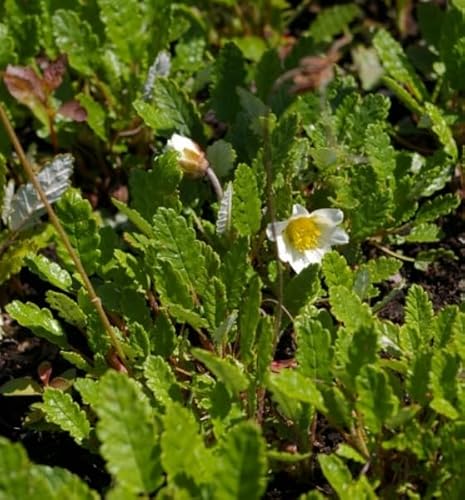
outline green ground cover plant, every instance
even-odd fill
[[[1,403],[27,397],[31,401],[21,421],[22,431],[66,436],[105,472],[100,484],[59,465],[32,459],[18,437],[0,436],[0,498],[148,499],[371,498],[462,498],[465,493],[465,306],[463,300],[437,308],[423,286],[405,279],[405,268],[423,272],[459,257],[445,244],[444,218],[463,215],[464,172],[463,163],[465,6],[457,0],[444,7],[435,2],[381,2],[384,21],[377,20],[370,1],[329,5],[310,2],[208,0],[195,2],[121,0],[57,1],[3,0],[0,4],[0,121],[0,169],[2,216],[0,239],[0,276],[5,337],[24,331],[53,350],[24,373],[0,378]],[[401,321],[382,314],[401,292],[406,295]]]

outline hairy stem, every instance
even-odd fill
[[[205,172],[205,174],[209,180],[215,192],[219,202],[221,202],[222,199],[224,194],[223,191],[221,184],[213,169],[209,166],[208,166]]]
[[[62,226],[49,201],[34,173],[32,166],[27,158],[1,102],[0,105],[0,118],[6,130],[8,136],[20,160],[28,179],[31,183],[36,191],[48,214],[50,221],[57,232],[74,264],[83,281],[84,285],[101,321],[104,328],[109,337],[113,347],[123,363],[127,363],[125,354],[104,310],[100,299],[97,295],[77,253],[74,249],[67,234]]]
[[[274,202],[272,181],[273,183],[272,160],[271,145],[269,125],[269,115],[267,115],[264,120],[263,134],[264,144],[263,159],[266,178],[267,209],[270,218],[272,235],[273,235],[275,255],[278,268],[278,275],[277,304],[274,327],[275,331],[274,338],[275,347],[279,339],[280,330],[282,321],[283,303],[283,273],[279,258],[277,242],[277,237],[275,225],[276,219],[276,214]]]

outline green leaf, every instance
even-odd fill
[[[402,262],[397,259],[383,256],[376,259],[371,259],[364,265],[370,274],[370,278],[373,283],[378,283],[386,280],[397,273],[402,266]]]
[[[457,146],[452,133],[440,109],[436,106],[430,103],[425,103],[425,113],[430,123],[427,123],[435,133],[444,148],[444,151],[455,161],[458,156]]]
[[[202,436],[199,431],[199,426],[192,412],[178,403],[171,402],[168,406],[163,419],[164,430],[161,438],[162,456],[161,454],[163,468],[168,473],[168,480],[173,480],[179,475],[185,475],[192,478],[197,485],[198,485],[210,479],[209,469],[213,463],[212,457],[203,442]]]
[[[257,95],[264,103],[268,103],[270,99],[274,83],[276,81],[283,71],[283,65],[276,49],[275,48],[271,48],[265,52],[264,52],[260,60],[256,66],[255,81],[257,88]]]
[[[21,377],[9,380],[0,386],[0,394],[7,396],[36,396],[42,394],[43,388],[39,383],[30,376]]]
[[[430,223],[420,223],[412,228],[409,234],[404,237],[404,241],[411,243],[421,243],[434,242],[439,240],[440,235],[440,231],[439,227],[434,224]]]
[[[340,498],[345,499],[349,497],[347,495],[349,487],[353,481],[352,476],[349,470],[342,460],[334,454],[329,455],[323,454],[319,454],[317,458],[324,475],[334,490]]]
[[[88,94],[80,93],[76,97],[79,102],[84,108],[87,114],[87,118],[86,122],[95,134],[103,141],[107,141],[106,120],[106,114],[103,106],[89,95]]]
[[[257,365],[256,378],[259,384],[263,384],[267,378],[273,358],[274,350],[274,329],[272,320],[270,316],[265,316],[260,319],[257,331],[257,337],[258,339],[256,343],[257,349],[256,361]]]
[[[362,303],[360,299],[356,293],[342,286],[338,285],[330,288],[329,295],[329,300],[332,308],[332,312],[337,319],[345,324],[348,329],[354,330],[362,326],[366,326],[372,324],[372,315],[369,306],[366,304]]]
[[[191,350],[193,356],[200,361],[214,374],[216,378],[224,383],[231,392],[233,394],[238,395],[248,387],[249,382],[241,367],[231,359],[221,359],[208,351],[196,348]]]
[[[229,308],[234,309],[238,307],[242,299],[244,291],[248,281],[248,275],[251,271],[251,267],[248,261],[249,246],[247,238],[241,238],[236,240],[228,247],[228,251],[222,258],[220,272],[222,280],[225,285],[227,294]]]
[[[261,205],[257,185],[256,178],[251,168],[244,164],[240,164],[235,171],[235,178],[233,184],[232,221],[233,225],[241,236],[252,235],[259,231],[261,218]]]
[[[78,390],[84,402],[89,405],[95,407],[99,404],[100,398],[100,385],[99,381],[91,378],[78,378],[74,383],[73,387]]]
[[[303,307],[311,303],[317,299],[321,293],[321,289],[319,277],[319,266],[316,263],[303,269],[300,273],[295,275],[286,285],[284,290],[283,297],[284,306],[292,316],[296,316]]]
[[[95,72],[93,68],[97,60],[99,44],[98,37],[92,32],[92,28],[86,20],[79,16],[77,12],[70,10],[64,10],[60,9],[54,12],[52,19],[53,27],[53,34],[57,45],[61,52],[67,55],[68,60],[71,67],[76,70],[87,76],[92,76]]]
[[[252,500],[261,498],[265,490],[266,461],[265,442],[257,426],[250,422],[243,422],[231,429],[227,434],[226,438],[219,448],[214,477],[216,486],[215,497],[227,500],[247,499]]]
[[[252,354],[255,342],[256,332],[260,317],[261,293],[262,283],[258,275],[254,275],[250,281],[249,286],[243,297],[241,308],[239,310],[239,330],[240,334],[239,338],[240,352],[240,356],[243,362],[247,364],[252,360]]]
[[[90,432],[90,425],[85,413],[80,409],[79,405],[75,402],[69,394],[59,390],[47,387],[43,394],[43,403],[36,403],[35,406],[41,409],[44,413],[47,421],[56,425],[66,432],[68,432],[78,444],[82,444],[82,441],[87,438]]]
[[[401,327],[400,336],[401,347],[409,352],[414,352],[422,348],[426,348],[430,345],[431,338],[434,332],[433,315],[433,307],[426,292],[421,286],[414,284],[409,290],[406,301],[405,310],[405,324]]]
[[[283,370],[279,373],[270,375],[270,380],[269,387],[272,392],[276,389],[287,397],[301,402],[310,404],[320,411],[325,412],[326,409],[323,398],[321,394],[312,380],[296,370]]]
[[[435,25],[435,32],[439,37],[439,51],[441,58],[445,65],[446,69],[446,76],[447,80],[452,87],[459,91],[465,89],[465,84],[463,80],[463,74],[465,70],[465,61],[464,57],[465,51],[465,37],[464,33],[465,25],[465,12],[455,6],[450,5],[442,19],[442,28],[439,32],[436,22]]]
[[[323,9],[319,12],[316,19],[312,24],[308,32],[316,42],[330,41],[334,36],[347,30],[349,24],[356,18],[362,15],[361,9],[354,3],[348,3],[350,4],[338,5]]]
[[[3,22],[0,26],[0,67],[4,68],[8,64],[15,64],[17,57],[15,53],[15,42],[14,37],[12,37],[7,26]],[[2,182],[0,185],[5,185]]]
[[[375,362],[377,356],[378,344],[378,337],[374,327],[362,326],[354,332],[347,353],[346,373],[350,376],[353,382],[360,371],[365,365],[369,365]]]
[[[429,222],[435,220],[439,217],[450,213],[460,205],[460,200],[457,195],[450,193],[446,194],[437,196],[436,198],[427,200],[419,209],[415,218],[415,223],[420,223]]]
[[[397,413],[399,402],[395,396],[389,382],[387,375],[381,370],[373,366],[364,366],[360,372],[356,379],[356,386],[359,397],[356,402],[356,407],[363,417],[363,421],[370,431],[374,433],[378,433],[388,419]]]
[[[222,139],[216,141],[211,145],[207,149],[206,155],[210,165],[218,176],[220,178],[228,176],[233,169],[237,155],[231,144]]]
[[[245,79],[246,75],[245,64],[241,50],[233,43],[227,43],[221,50],[216,60],[213,77],[213,83],[210,91],[211,99],[210,104],[219,120],[232,123],[240,107],[239,102],[239,98],[235,88],[245,85]]]
[[[435,411],[451,419],[457,419],[460,415],[456,408],[458,400],[458,372],[460,368],[460,362],[458,356],[444,350],[440,351],[438,350],[433,355],[431,367],[431,387],[433,398],[430,405]]]
[[[16,300],[8,304],[5,308],[9,315],[22,326],[30,329],[34,334],[51,342],[63,348],[68,346],[65,333],[57,320],[54,319],[49,309],[44,308],[42,309],[32,302],[21,303],[23,302]]]
[[[147,385],[154,395],[157,400],[167,407],[173,400],[177,401],[181,401],[181,395],[180,388],[174,375],[168,363],[161,356],[148,356],[144,363],[144,375],[147,381]]]
[[[353,279],[353,274],[344,257],[335,251],[329,251],[324,257],[322,263],[322,268],[326,283],[329,288],[339,285],[343,286],[349,289],[352,288],[354,277]]]
[[[296,359],[301,373],[315,381],[325,381],[329,382],[331,379],[331,368],[333,355],[331,343],[331,334],[318,320],[310,318],[305,314],[296,318],[295,325],[296,338],[297,346]]]
[[[46,300],[50,307],[58,312],[58,315],[66,322],[84,331],[87,322],[85,314],[74,300],[62,293],[51,290],[46,291]]]
[[[77,252],[81,260],[84,267],[90,275],[99,267],[100,251],[99,246],[100,238],[95,217],[90,204],[86,199],[85,201],[76,189],[69,189],[62,197],[56,205],[55,209],[56,213],[68,236],[72,245]],[[58,250],[61,259],[67,262],[70,258],[61,245]]]
[[[374,37],[373,42],[385,69],[389,75],[395,80],[402,83],[415,98],[420,102],[428,99],[428,93],[422,81],[416,73],[413,67],[407,58],[400,44],[385,30],[381,29]]]
[[[175,132],[188,137],[201,144],[204,140],[203,128],[198,111],[193,103],[174,81],[163,77],[158,77],[154,85],[152,102],[150,104],[140,99],[136,100],[133,104],[137,112],[148,126],[152,128],[154,132],[164,137],[168,137]]]
[[[141,216],[141,215],[137,210],[129,208],[128,206],[121,202],[113,198],[112,202],[119,211],[123,214],[127,216],[129,221],[141,232],[148,237],[153,237],[153,232],[149,222]]]
[[[107,463],[108,470],[112,473],[119,484],[136,493],[148,493],[154,491],[162,482],[162,476],[158,438],[158,431],[150,404],[141,387],[135,380],[129,378],[125,375],[114,371],[109,371],[101,378],[99,386],[99,399],[94,408],[99,418],[97,425],[97,434],[102,443],[101,452]]]
[[[72,284],[72,279],[69,273],[57,263],[52,261],[42,254],[31,254],[26,258],[25,262],[31,272],[39,276],[43,280],[48,282],[52,285],[63,290],[68,291]]]
[[[340,457],[352,460],[359,463],[364,464],[366,463],[366,460],[359,452],[349,445],[345,443],[341,443],[336,450],[336,454]]]

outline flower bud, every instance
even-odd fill
[[[209,165],[204,153],[197,143],[186,137],[174,133],[167,143],[167,147],[177,152],[179,157],[179,163],[184,173],[197,177],[205,175],[207,169]]]

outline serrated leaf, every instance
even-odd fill
[[[271,48],[265,52],[264,52],[260,60],[256,66],[255,81],[257,88],[258,97],[265,103],[269,102],[274,83],[283,71],[283,64],[275,48]]]
[[[56,213],[66,232],[72,245],[77,252],[86,271],[91,275],[98,267],[101,253],[99,248],[100,238],[94,213],[89,202],[83,198],[77,190],[69,189],[56,205]],[[58,252],[61,258],[66,262],[69,258],[67,254],[63,248],[59,247]]]
[[[181,397],[180,388],[172,371],[168,363],[161,356],[148,356],[144,363],[144,375],[147,381],[147,385],[159,402],[166,406],[173,401],[181,401]]]
[[[152,102],[148,103],[140,99],[136,100],[133,104],[137,112],[148,126],[152,128],[154,132],[163,136],[168,137],[175,132],[190,138],[199,143],[204,143],[204,138],[203,127],[197,110],[194,104],[178,86],[174,81],[160,76],[156,81],[154,85]]]
[[[414,352],[421,348],[429,345],[432,336],[434,332],[433,309],[431,302],[426,292],[421,286],[414,284],[409,290],[406,301],[405,310],[405,323],[401,329],[400,336],[401,346],[408,351]]]
[[[350,459],[354,461],[359,463],[364,464],[366,463],[366,459],[356,450],[352,447],[345,443],[341,443],[338,447],[336,451],[337,455],[343,458]]]
[[[245,78],[246,77],[245,64],[241,51],[234,43],[227,43],[221,50],[216,60],[213,78],[213,83],[210,91],[211,99],[210,103],[215,112],[218,119],[232,123],[239,109],[239,98],[236,91],[237,87],[244,86]]]
[[[228,304],[230,309],[234,309],[238,307],[242,298],[244,290],[248,281],[248,276],[251,270],[251,267],[248,261],[249,244],[246,238],[242,238],[234,241],[229,247],[227,253],[223,256],[221,264],[220,272],[222,280],[225,285],[228,299]]]
[[[30,329],[35,334],[63,348],[68,347],[65,333],[57,320],[54,319],[49,309],[44,308],[42,309],[32,302],[21,303],[23,302],[16,300],[8,304],[5,308],[9,315],[22,326]]]
[[[415,218],[415,223],[422,223],[435,220],[439,217],[448,214],[458,207],[460,200],[457,195],[450,193],[444,195],[440,195],[433,199],[427,200],[419,209]]]
[[[249,283],[249,287],[243,297],[241,308],[239,310],[239,336],[240,356],[243,362],[247,364],[251,361],[253,348],[255,343],[256,332],[260,318],[261,292],[262,283],[258,275],[254,275]]]
[[[255,176],[251,168],[244,164],[240,164],[235,171],[235,178],[233,184],[232,221],[233,225],[241,236],[253,235],[259,230],[261,218],[261,205]]]
[[[161,454],[163,468],[167,472],[169,480],[175,480],[176,476],[181,474],[192,478],[197,485],[199,485],[210,479],[209,469],[213,466],[213,458],[205,446],[201,435],[199,431],[199,426],[192,412],[178,403],[173,403],[168,405],[167,410],[163,418],[164,430],[161,438],[162,456]]]
[[[446,153],[455,161],[458,156],[457,146],[452,133],[440,109],[431,103],[425,103],[425,113],[431,123],[428,124],[435,133],[443,146]]]
[[[146,221],[138,211],[129,207],[123,203],[113,198],[112,202],[119,211],[123,214],[127,216],[129,221],[139,230],[148,237],[153,237],[153,232],[149,222]]]
[[[334,454],[329,455],[323,454],[319,454],[317,458],[324,475],[334,490],[340,498],[347,498],[347,495],[349,487],[353,481],[352,476],[349,470],[342,460]]]
[[[216,230],[218,234],[223,235],[229,235],[232,225],[232,212],[233,190],[233,186],[231,182],[229,182],[224,192],[223,198],[221,199],[217,217],[216,226]]]
[[[39,276],[42,280],[47,281],[52,285],[63,290],[68,291],[72,284],[72,279],[69,273],[58,264],[49,259],[45,255],[39,254],[31,254],[26,258],[25,262],[31,272]]]
[[[75,301],[66,295],[52,290],[46,291],[46,299],[51,308],[56,310],[62,319],[72,325],[84,331],[86,324],[86,317],[84,313]]]
[[[283,370],[277,374],[272,374],[270,377],[270,389],[273,393],[274,388],[276,388],[287,397],[305,403],[309,403],[321,412],[325,412],[326,409],[323,398],[315,384],[311,379],[305,376],[297,370],[287,369],[289,370]]]
[[[10,380],[0,385],[0,393],[4,396],[36,396],[42,394],[43,387],[35,380],[29,376],[21,377]]]
[[[341,375],[342,378],[347,374],[350,378],[347,383],[352,384],[356,377],[364,366],[369,365],[375,362],[378,348],[378,336],[374,327],[361,326],[354,333],[347,351],[346,373]]]
[[[48,199],[50,203],[55,203],[70,186],[70,180],[73,170],[73,166],[74,158],[69,154],[57,155],[51,162],[46,165],[36,177]],[[19,188],[13,197],[8,215],[9,226],[13,231],[17,231],[25,227],[25,225],[33,219],[41,215],[46,211],[31,182]]]
[[[464,89],[463,73],[465,69],[464,57],[465,49],[465,38],[464,34],[465,22],[465,12],[456,6],[450,5],[442,17],[442,29],[438,30],[437,24],[435,22],[435,32],[439,38],[439,52],[446,69],[446,76],[447,80],[453,88],[459,91]]]
[[[329,294],[329,298],[332,308],[332,312],[337,319],[345,324],[348,329],[354,330],[362,326],[366,326],[372,324],[372,315],[369,306],[361,302],[360,298],[352,291],[342,286],[338,285],[331,288]]]
[[[376,259],[370,259],[367,263],[363,265],[368,271],[370,275],[370,278],[373,283],[378,283],[384,281],[397,273],[402,266],[402,262],[397,259],[384,256]]]
[[[59,390],[47,387],[43,394],[43,403],[37,403],[35,406],[41,409],[44,413],[47,421],[56,425],[66,432],[68,432],[78,444],[82,444],[82,441],[87,438],[90,432],[90,425],[85,414],[69,394]]]
[[[400,44],[385,30],[381,29],[375,36],[373,40],[374,45],[382,62],[384,67],[389,75],[395,80],[403,83],[416,99],[421,102],[428,99],[428,93],[423,83],[416,73],[413,67],[407,58]]]
[[[296,358],[300,372],[314,381],[330,381],[331,377],[331,369],[333,353],[331,343],[331,335],[329,331],[323,327],[320,321],[310,318],[305,314],[296,318],[295,327],[297,347]]]
[[[409,234],[404,237],[404,241],[411,243],[421,243],[434,242],[439,240],[440,234],[440,229],[437,225],[430,223],[420,223],[412,228]]]
[[[131,491],[139,493],[148,493],[154,491],[162,482],[162,476],[158,438],[158,430],[150,404],[141,387],[135,380],[129,378],[125,375],[114,371],[109,371],[101,379],[99,385],[99,399],[94,409],[99,418],[97,425],[97,434],[102,443],[101,452],[106,461],[108,470],[113,474],[117,482]]]
[[[370,365],[363,367],[356,379],[356,386],[359,397],[356,402],[356,406],[358,410],[363,417],[363,420],[368,429],[375,434],[379,432],[388,419],[398,412],[399,401],[395,396],[387,376],[384,371]]]
[[[221,381],[228,387],[232,394],[238,395],[248,387],[249,382],[242,369],[230,359],[222,359],[208,351],[196,348],[193,348],[191,351],[194,357],[200,361]]]
[[[87,114],[86,122],[95,134],[103,141],[109,140],[107,138],[106,125],[105,127],[106,114],[104,109],[102,105],[87,94],[82,93],[75,96],[80,104],[85,110]]]
[[[266,459],[265,448],[265,442],[257,426],[250,422],[243,422],[230,430],[218,451],[218,459],[215,466],[214,477],[216,488],[215,493],[217,498],[228,500],[244,499],[252,500],[261,498],[265,490]]]
[[[321,287],[319,277],[319,266],[316,264],[312,264],[305,268],[299,273],[292,277],[290,281],[286,284],[283,295],[283,302],[286,309],[292,316],[296,316],[304,306],[311,303],[318,298],[321,292]]]
[[[321,10],[312,24],[308,32],[316,42],[330,41],[336,35],[346,30],[351,22],[356,18],[362,15],[361,9],[354,3],[348,3],[350,4],[337,5],[327,8]]]
[[[335,251],[330,251],[324,257],[322,263],[322,268],[326,283],[329,288],[340,285],[350,289],[353,284],[353,274],[344,257]]]
[[[460,415],[456,408],[458,400],[458,372],[460,368],[460,362],[457,355],[444,350],[439,352],[439,350],[434,353],[432,360],[430,379],[433,398],[430,405],[435,411],[451,419],[457,419]]]
[[[87,21],[78,15],[76,11],[59,9],[54,13],[52,18],[54,39],[61,52],[67,55],[68,60],[71,67],[85,75],[90,76],[94,74],[93,66],[95,63],[98,50],[98,38],[93,32],[91,27]]]
[[[220,138],[207,148],[206,155],[210,165],[213,169],[219,178],[226,177],[233,169],[237,155],[231,144]]]

